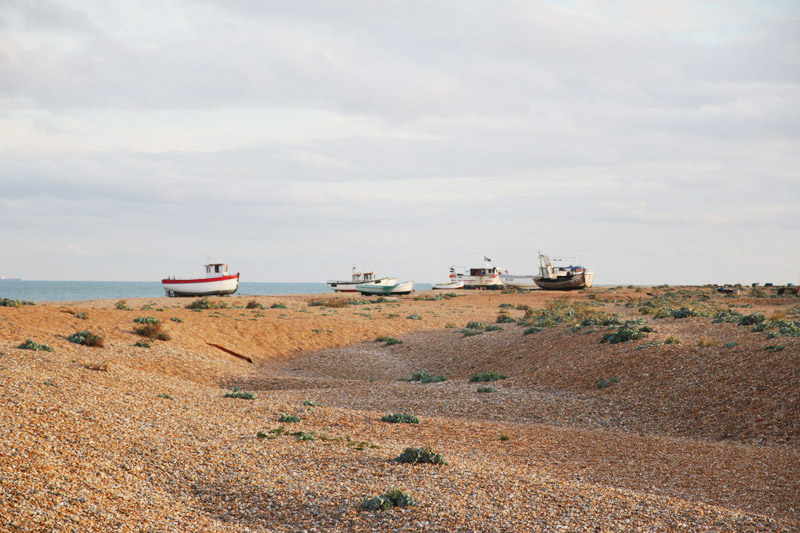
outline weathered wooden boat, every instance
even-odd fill
[[[221,295],[232,294],[238,289],[239,279],[239,273],[232,275],[228,275],[228,264],[218,263],[204,265],[206,270],[205,278],[180,278],[170,277],[162,280],[162,286],[169,297],[183,296],[198,296]]]
[[[552,261],[548,256],[544,255],[539,252],[540,268],[540,274],[534,278],[535,283],[541,288],[547,290],[577,290],[591,287],[593,282],[594,273],[584,266],[580,265],[558,266],[554,266]],[[576,257],[574,262],[578,263]]]

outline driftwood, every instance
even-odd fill
[[[252,359],[246,356],[237,353],[233,351],[223,347],[217,344],[207,342],[207,344],[229,354],[244,360],[252,364]]]

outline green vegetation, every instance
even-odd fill
[[[292,414],[286,413],[282,413],[279,417],[279,422],[286,423],[297,423],[301,422],[301,418],[298,416]]]
[[[417,502],[415,498],[399,489],[391,489],[381,496],[365,499],[361,504],[360,508],[367,510],[387,510],[396,507],[416,506]]]
[[[36,351],[43,351],[52,352],[53,348],[47,345],[37,343],[29,339],[28,339],[16,347],[18,348]]]
[[[134,347],[139,347],[148,348],[148,349],[152,347],[152,346],[149,342],[145,341],[138,341],[134,343]]]
[[[420,315],[415,313],[408,316],[407,319],[414,320],[421,320],[424,318]]]
[[[304,406],[313,407],[321,407],[322,405],[312,400],[305,400],[303,403]]]
[[[287,309],[288,307],[287,305],[281,302],[278,302],[273,304],[269,307],[272,309]]]
[[[598,389],[601,389],[606,388],[612,385],[613,384],[618,383],[618,379],[616,377],[612,376],[607,380],[603,378],[601,378],[596,385]]]
[[[250,392],[240,390],[238,387],[234,387],[233,389],[225,394],[224,397],[229,398],[246,399],[251,400],[255,399],[255,395]]]
[[[175,317],[171,317],[170,320],[171,321],[178,323],[182,323],[183,321],[179,318]]]
[[[246,309],[264,309],[264,306],[256,301],[254,300],[250,300],[246,305]]]
[[[511,439],[512,438],[508,435],[506,434],[502,434],[499,436],[499,440],[503,441],[507,441]]]
[[[499,314],[496,320],[497,323],[516,323],[516,320],[512,317],[504,313],[500,313],[502,314]]]
[[[418,424],[419,420],[417,416],[405,413],[399,413],[397,414],[389,414],[382,417],[381,421],[385,422],[394,423],[409,423]]]
[[[418,448],[409,447],[404,450],[402,454],[395,459],[396,462],[414,464],[425,463],[439,465],[446,465],[447,462],[442,455],[433,451],[430,447]]]
[[[167,341],[171,338],[166,332],[162,331],[162,323],[155,317],[149,316],[134,318],[135,323],[143,324],[142,326],[135,328],[134,332],[139,335],[149,339]]]
[[[647,332],[652,330],[641,326],[645,323],[643,319],[632,319],[619,326],[616,332],[606,334],[601,340],[601,342],[608,342],[611,344],[615,344],[638,339],[647,336]]]
[[[226,302],[209,300],[208,298],[201,298],[195,300],[189,304],[184,307],[187,309],[197,310],[216,309],[226,309],[228,304],[224,303]]]
[[[6,298],[2,298],[0,301],[0,307],[11,307],[16,308],[27,305],[35,305],[35,303],[30,301],[23,301],[10,299]]]
[[[173,400],[175,399],[170,395],[165,393],[161,393],[156,396],[159,398]]]
[[[104,347],[104,340],[101,336],[93,334],[89,331],[81,331],[72,334],[68,337],[68,341],[76,344],[94,347]]]
[[[493,371],[486,371],[479,374],[474,375],[469,378],[469,382],[490,382],[505,379],[508,377]]]
[[[419,382],[425,384],[429,383],[442,382],[448,379],[444,376],[440,375],[436,376],[432,375],[427,372],[421,371],[423,372],[414,372],[410,378],[399,378],[398,381],[414,381]]]
[[[376,338],[376,342],[383,342],[385,346],[389,346],[398,344],[402,344],[403,341],[399,339],[393,337],[383,336],[378,336],[380,337]]]
[[[495,392],[495,388],[491,386],[480,386],[476,389],[478,393],[491,393]]]

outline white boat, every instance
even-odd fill
[[[351,280],[328,280],[327,283],[335,292],[358,292],[357,285],[360,284],[373,283],[377,282],[374,276],[374,272],[356,272],[356,268],[355,265],[352,269],[352,273]]]
[[[433,290],[451,290],[462,289],[464,288],[463,275],[456,272],[455,267],[450,267],[450,273],[449,275],[450,281],[445,283],[437,283],[432,285]]]
[[[501,270],[497,267],[490,266],[491,260],[484,256],[485,266],[477,268],[470,268],[468,274],[456,274],[457,279],[460,277],[464,284],[464,289],[481,290],[500,290],[504,288],[503,282],[500,278]]]
[[[525,290],[530,290],[539,289],[539,286],[536,284],[535,279],[538,275],[515,275],[505,273],[507,274],[501,274],[500,278],[504,285],[514,288]]]
[[[228,275],[228,264],[217,263],[204,265],[206,270],[205,278],[182,278],[170,277],[162,280],[162,286],[169,297],[181,296],[200,296],[232,294],[238,289],[239,279],[239,273],[232,275]]]
[[[363,295],[405,295],[409,294],[413,291],[414,281],[402,282],[398,282],[396,278],[384,278],[376,282],[357,285],[357,290]]]
[[[540,274],[535,277],[535,282],[540,288],[548,290],[575,290],[592,287],[594,273],[586,267],[578,264],[577,258],[573,258],[576,264],[565,266],[554,266],[552,261],[563,261],[560,259],[553,259],[539,252],[540,268]]]

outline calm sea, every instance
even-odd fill
[[[160,282],[103,282],[81,281],[44,281],[0,280],[0,298],[33,301],[65,301],[159,297],[164,297],[165,294]],[[334,293],[325,283],[292,283],[270,282],[241,282],[236,295],[280,295]],[[415,290],[430,290],[432,285],[416,283]]]

